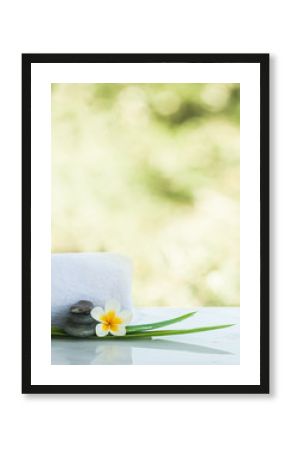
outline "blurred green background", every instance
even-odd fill
[[[134,267],[133,286],[134,304],[142,306],[158,306],[239,305],[239,84],[52,84],[52,252],[82,252],[111,251],[127,255],[132,259]]]

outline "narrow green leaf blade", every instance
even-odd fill
[[[52,325],[51,328],[51,336],[67,336],[67,333],[61,328],[55,325]]]
[[[184,320],[188,318],[193,316],[197,312],[191,312],[186,314],[176,317],[175,318],[157,322],[145,324],[135,325],[130,325],[126,326],[126,330],[127,334],[135,333],[136,332],[153,330],[159,328],[173,324]]]
[[[126,335],[124,337],[136,338],[141,337],[149,336],[153,337],[164,336],[169,336],[176,335],[189,334],[208,331],[221,329],[230,327],[234,325],[235,324],[222,324],[224,325],[220,325],[203,327],[187,329],[171,330],[159,330],[155,331],[155,330],[147,332],[138,332]]]
[[[152,337],[169,336],[176,335],[189,334],[208,331],[221,329],[230,327],[236,324],[225,324],[221,325],[211,326],[195,328],[188,329],[170,330],[145,331],[141,331],[125,335],[120,337],[109,335],[101,338],[95,335],[87,338],[74,338],[77,339],[91,339],[102,340],[135,339],[151,339]],[[71,336],[67,335],[64,331],[60,329],[56,330],[57,329],[51,330],[52,337],[63,337],[72,338]]]

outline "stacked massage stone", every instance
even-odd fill
[[[72,305],[69,309],[68,315],[65,322],[64,327],[65,332],[71,336],[83,338],[91,336],[95,334],[96,321],[91,317],[90,312],[94,306],[92,302],[84,300],[82,300]]]

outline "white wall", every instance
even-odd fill
[[[290,162],[289,131],[289,90],[290,84],[289,41],[287,2],[282,0],[258,2],[251,1],[235,2],[231,0],[207,1],[127,1],[68,1],[52,0],[48,2],[11,0],[2,3],[0,36],[1,48],[1,118],[1,141],[0,163],[2,230],[0,234],[2,318],[1,327],[1,408],[4,412],[0,442],[7,440],[5,448],[51,449],[55,446],[72,449],[92,447],[155,449],[164,445],[169,449],[187,447],[194,448],[237,449],[254,448],[273,449],[279,439],[283,448],[288,447],[289,349],[287,329],[290,315],[287,251],[289,247],[290,216],[289,211],[289,170]],[[21,52],[268,52],[272,53],[271,70],[272,215],[272,353],[271,396],[143,396],[44,396],[23,396],[20,392],[20,147],[21,138],[20,81]],[[15,318],[6,320],[14,314]]]

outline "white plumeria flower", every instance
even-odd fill
[[[124,336],[126,333],[126,329],[125,325],[131,321],[132,317],[132,313],[127,310],[121,310],[121,306],[119,302],[115,300],[110,300],[106,302],[104,309],[100,307],[94,307],[90,313],[93,318],[100,323],[96,325],[96,335],[100,337],[104,337],[109,333],[115,336]]]

